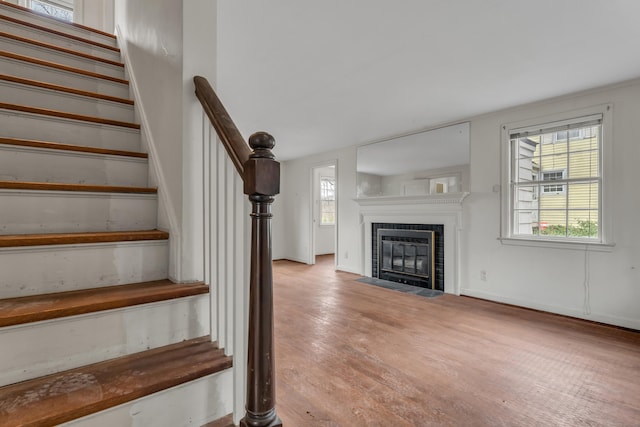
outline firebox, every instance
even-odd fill
[[[378,278],[382,279],[436,289],[436,283],[433,277],[435,258],[435,233],[431,230],[406,230],[379,228],[377,230]]]

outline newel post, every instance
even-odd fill
[[[279,193],[280,177],[280,166],[271,151],[275,144],[274,138],[267,133],[257,132],[248,139],[253,152],[244,165],[244,193],[248,195],[252,205],[251,221],[252,225],[250,287],[249,316],[247,388],[246,415],[240,422],[241,427],[280,427],[282,423],[276,414],[275,403],[275,383],[273,309],[273,291],[271,229],[271,206],[275,195]]]

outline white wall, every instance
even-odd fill
[[[115,18],[120,45],[126,57],[127,73],[136,92],[137,112],[143,128],[143,143],[151,155],[152,184],[159,186],[159,227],[171,231],[171,249],[170,278],[179,281],[201,280],[203,274],[202,251],[202,177],[199,168],[202,164],[202,109],[194,95],[193,76],[199,73],[215,84],[216,32],[216,2],[203,0],[115,0]]]
[[[81,24],[112,34],[115,32],[114,18],[114,0],[74,0],[74,21]]]
[[[637,220],[640,209],[640,193],[637,189],[636,174],[640,157],[637,124],[640,117],[640,80],[613,87],[609,87],[510,109],[471,119],[471,134],[470,195],[464,202],[461,241],[461,293],[469,295],[632,328],[640,329],[640,227]],[[500,128],[502,124],[598,105],[613,103],[613,169],[610,176],[615,192],[611,209],[614,216],[614,249],[608,252],[511,246],[504,245],[497,239],[500,235],[500,193],[493,187],[500,184]],[[337,251],[338,269],[363,274],[361,230],[358,207],[352,200],[355,196],[355,147],[285,162],[287,177],[282,190],[283,215],[273,221],[284,221],[287,232],[278,242],[285,258],[306,262],[309,242],[308,196],[305,192],[312,167],[329,159],[338,159],[339,217]],[[585,310],[585,281],[589,292],[589,310]],[[486,271],[486,281],[481,280],[480,271]]]
[[[355,146],[344,149],[284,162],[282,166],[284,173],[281,182],[281,194],[278,198],[278,208],[274,220],[274,251],[279,257],[306,263],[313,263],[311,246],[311,186],[312,168],[336,161],[338,223],[337,228],[336,257],[337,269],[359,273],[362,269],[361,250],[361,235],[358,216],[358,205],[354,202],[356,186],[355,164],[356,156]]]
[[[640,329],[640,229],[637,218],[640,207],[640,194],[637,190],[635,173],[640,155],[637,126],[640,109],[640,81],[629,84],[561,98],[500,112],[473,120],[471,128],[471,194],[465,203],[467,234],[463,236],[463,286],[462,293],[484,298]],[[613,103],[613,142],[613,169],[604,177],[611,180],[615,190],[613,206],[608,207],[614,216],[614,249],[610,252],[588,252],[575,250],[503,245],[497,239],[500,232],[500,194],[492,191],[494,185],[500,184],[500,126],[503,124],[607,103]],[[590,313],[585,308],[585,280],[588,284]],[[487,271],[487,281],[480,281],[480,270]]]

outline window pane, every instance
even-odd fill
[[[335,179],[332,177],[321,177],[320,182],[320,221],[321,225],[335,225]]]
[[[580,178],[599,177],[599,154],[597,150],[578,150],[574,151],[572,150],[570,157],[569,178]]]
[[[567,170],[568,166],[568,157],[566,153],[562,153],[560,154],[544,155],[540,157],[540,169],[541,173],[562,172]],[[555,179],[562,179],[562,174],[560,177]]]
[[[593,238],[599,238],[598,221],[598,210],[569,210],[569,221],[568,234],[570,237]]]
[[[519,138],[512,141],[512,147],[514,147],[516,151],[516,163],[514,169],[514,175],[511,179],[515,182],[531,182],[538,169],[539,169],[536,163],[535,148],[538,143],[529,138]]]
[[[539,215],[539,220],[540,234],[545,236],[566,237],[566,210],[540,210]]]
[[[599,199],[598,195],[599,189],[599,182],[589,182],[587,183],[574,183],[568,184],[568,209],[573,210],[577,210],[581,209],[586,210],[597,210],[599,206]]]
[[[561,185],[556,186],[552,185],[546,186],[542,184],[540,195],[539,202],[538,202],[541,209],[550,210],[552,209],[557,210],[565,210],[567,207],[567,197],[566,192],[563,191],[565,186]],[[546,187],[548,187],[550,191],[546,191]],[[550,190],[561,190],[559,191],[552,191]]]
[[[537,211],[529,209],[522,210],[518,210],[514,211],[514,234],[524,236],[532,236],[538,234],[538,230]]]

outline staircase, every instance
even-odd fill
[[[0,0],[0,426],[43,426],[63,424],[77,426],[165,426],[202,425],[232,412],[232,360],[210,339],[209,287],[203,283],[176,284],[167,279],[169,233],[157,229],[157,189],[149,186],[148,155],[141,151],[140,126],[134,122],[134,108],[115,36],[42,16]]]

